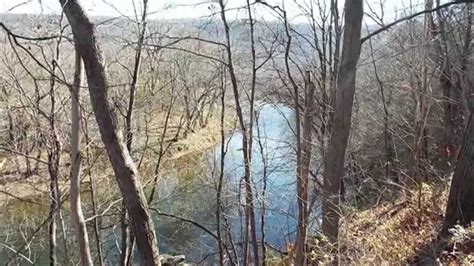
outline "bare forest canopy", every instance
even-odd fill
[[[474,177],[474,99],[473,12],[472,1],[421,1],[424,9],[409,5],[399,19],[386,21],[383,2],[378,3],[379,11],[365,5],[363,0],[309,0],[298,7],[307,22],[293,21],[282,7],[271,1],[242,1],[241,11],[247,17],[233,20],[224,0],[213,1],[211,16],[198,19],[151,20],[147,0],[142,0],[136,17],[89,17],[77,0],[61,0],[62,15],[0,14],[0,263],[10,265],[288,265],[402,263],[473,263]],[[276,17],[267,21],[256,14],[257,5]]]

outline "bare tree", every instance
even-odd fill
[[[225,94],[226,90],[224,69],[221,72],[221,106],[220,129],[220,169],[218,182],[217,187],[216,204],[217,202],[216,211],[217,233],[217,238],[219,253],[219,261],[221,265],[224,265],[224,256],[222,230],[222,224],[221,220],[222,214],[222,193],[224,182],[225,166],[226,146],[225,137],[226,139],[225,132]]]
[[[375,58],[374,51],[371,38],[369,40],[369,45],[371,57],[375,79],[379,89],[382,102],[383,111],[384,137],[385,166],[385,177],[393,179],[393,181],[397,183],[400,182],[398,161],[394,139],[392,131],[392,127],[390,119],[389,106],[389,102],[390,102],[387,98],[384,84],[380,76]]]
[[[130,154],[133,154],[132,147],[133,149],[133,133],[132,126],[135,97],[137,89],[137,84],[140,74],[140,69],[142,58],[142,52],[147,26],[147,12],[148,2],[147,0],[143,0],[143,10],[140,22],[137,22],[139,30],[137,45],[135,52],[135,60],[132,74],[127,108],[125,118],[125,129],[126,145]],[[124,212],[122,222],[122,261],[123,265],[130,265],[132,260],[134,241],[135,241],[128,225],[129,218],[127,213]]]
[[[446,217],[444,223],[444,233],[447,233],[449,228],[458,223],[462,225],[470,225],[471,221],[474,221],[474,198],[474,182],[472,182],[472,178],[474,175],[474,169],[472,160],[474,152],[474,118],[472,114],[474,110],[474,99],[470,98],[469,101],[469,106],[471,113],[466,130],[465,130],[462,144],[459,156],[457,160],[450,191],[448,201],[446,212]]]
[[[86,165],[87,167],[85,172],[89,179],[89,187],[91,200],[93,220],[92,219],[94,232],[97,255],[97,259],[99,263],[99,265],[104,266],[104,261],[102,247],[102,238],[100,232],[101,219],[97,212],[97,192],[94,187],[96,187],[94,178],[92,173],[91,150],[91,142],[89,134],[88,123],[88,119],[85,117],[83,117],[84,127],[83,126],[86,148],[86,153],[85,151],[86,161]]]
[[[325,158],[325,172],[323,188],[323,215],[322,228],[323,232],[328,238],[331,243],[336,244],[338,240],[339,224],[339,219],[341,215],[339,206],[340,198],[340,189],[344,166],[344,162],[345,156],[351,124],[352,109],[354,98],[357,64],[360,54],[361,43],[360,38],[363,13],[363,0],[346,0],[345,5],[345,25],[343,38],[341,62],[339,68],[336,86],[335,110],[331,135],[327,158]]]
[[[142,265],[160,265],[157,241],[148,207],[138,175],[138,172],[132,159],[123,142],[117,123],[117,119],[112,106],[109,101],[108,90],[108,82],[101,52],[98,44],[94,25],[92,24],[82,8],[77,1],[71,1],[61,0],[60,2],[68,20],[76,40],[78,40],[77,46],[85,65],[92,105],[96,118],[101,136],[111,163],[128,212],[130,216],[132,227],[132,231],[136,239]]]
[[[455,18],[450,18],[450,16],[441,10],[436,11],[437,24],[436,31],[438,34],[435,45],[435,52],[440,71],[439,78],[439,83],[443,98],[444,124],[444,132],[443,139],[441,143],[441,152],[445,163],[452,164],[456,158],[464,129],[467,123],[467,118],[469,114],[465,95],[469,92],[466,82],[466,78],[469,74],[467,70],[469,54],[471,49],[472,33],[472,4],[467,4],[464,12],[459,12],[465,19],[467,23],[456,24],[450,27],[450,20]],[[437,8],[441,5],[440,1],[436,0]]]
[[[51,67],[50,85],[48,94],[50,101],[50,108],[49,113],[46,117],[48,121],[48,126],[49,132],[45,133],[45,141],[47,150],[48,162],[48,171],[50,178],[50,199],[51,203],[50,208],[50,215],[51,219],[49,225],[50,265],[57,265],[57,220],[60,220],[62,228],[64,228],[62,221],[60,206],[61,200],[61,192],[59,186],[59,179],[61,174],[60,169],[60,165],[62,144],[60,140],[57,123],[56,109],[57,107],[57,98],[55,94],[56,85],[57,85],[55,76],[58,68],[59,67],[57,63],[59,60],[61,39],[60,37],[57,41]],[[67,237],[63,233],[63,238]],[[67,245],[63,246],[67,249]]]
[[[226,16],[226,12],[224,2],[223,0],[219,0],[221,18],[224,25],[224,29],[226,41],[226,45],[225,45],[227,60],[226,64],[228,69],[233,90],[237,116],[242,134],[242,149],[244,164],[244,176],[245,198],[245,224],[244,247],[244,265],[248,265],[248,246],[249,238],[251,238],[254,256],[252,261],[259,266],[258,240],[257,242],[256,225],[253,190],[252,187],[251,167],[252,157],[252,133],[251,126],[246,125],[241,105],[240,93],[234,67],[233,56],[231,48],[231,43],[230,28]],[[252,123],[253,124],[254,114],[250,113]],[[255,66],[253,69],[253,76],[255,76]]]
[[[420,183],[426,180],[427,176],[423,166],[428,158],[428,137],[427,120],[429,109],[428,88],[429,90],[428,73],[428,69],[427,58],[429,58],[429,46],[425,44],[426,48],[422,50],[424,54],[421,69],[421,73],[413,73],[412,79],[413,81],[413,87],[418,88],[415,92],[415,103],[416,103],[414,119],[414,135],[413,156],[415,180]],[[423,43],[427,44],[431,41],[431,37],[433,33],[433,21],[431,13],[426,13],[424,20],[424,38]],[[427,10],[432,9],[433,4],[433,0],[425,0],[425,7]]]
[[[306,87],[305,96],[305,106],[303,123],[302,127],[301,158],[298,164],[300,164],[298,178],[298,192],[297,196],[298,202],[298,224],[296,242],[296,246],[295,263],[298,265],[306,265],[306,242],[309,211],[308,206],[309,199],[308,195],[309,185],[309,177],[311,157],[312,138],[313,128],[313,119],[315,106],[315,87],[311,80],[310,73],[308,70],[305,76],[305,83]]]
[[[456,163],[450,190],[443,229],[443,234],[447,233],[449,228],[458,223],[462,225],[469,225],[474,219],[474,205],[473,207],[474,183],[472,179],[474,175],[474,169],[472,160],[474,152],[474,118],[473,114],[474,110],[474,99],[471,93],[467,101],[469,115],[467,119],[467,125],[465,129],[458,157]],[[472,4],[468,4],[467,25],[463,53],[465,57],[461,58],[462,65],[467,64],[468,58],[467,58],[470,53],[472,44],[471,36],[472,26]],[[469,69],[466,66],[461,68],[460,77],[472,76]],[[468,88],[472,86],[470,78],[462,78],[465,86]]]
[[[75,51],[75,70],[73,84],[71,91],[71,169],[70,173],[71,183],[71,187],[70,191],[71,195],[71,215],[76,231],[76,236],[78,241],[81,260],[83,265],[92,265],[92,260],[90,252],[87,230],[82,209],[80,189],[81,162],[82,158],[80,145],[81,141],[80,133],[81,129],[81,123],[80,94],[83,81],[83,69],[82,60],[78,51]]]

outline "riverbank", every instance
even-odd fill
[[[474,228],[456,229],[452,238],[439,240],[438,233],[441,227],[449,189],[445,182],[424,184],[421,190],[405,190],[386,202],[361,209],[345,206],[341,229],[340,261],[346,264],[380,264],[388,262],[398,264],[432,264],[438,261],[446,263],[465,264],[474,263],[471,253],[474,253]],[[153,207],[164,213],[168,213],[194,221],[212,231],[215,225],[215,190],[213,176],[218,170],[214,169],[212,163],[204,163],[213,156],[221,136],[219,119],[215,118],[205,127],[200,128],[173,142],[160,163],[158,192],[160,196]],[[291,116],[291,109],[266,108],[259,124],[263,142],[266,146],[264,154],[271,153],[271,167],[279,170],[267,176],[271,180],[266,197],[268,212],[274,212],[266,218],[266,240],[283,253],[268,254],[269,265],[291,265],[292,245],[281,239],[285,234],[283,227],[289,231],[294,224],[287,223],[282,227],[281,222],[290,219],[295,193],[292,189],[294,180],[291,151],[291,141],[282,145],[283,140],[291,140],[287,119]],[[38,226],[48,214],[48,176],[46,172],[18,181],[11,177],[0,184],[1,204],[10,208],[2,208],[2,219],[30,230]],[[189,223],[173,219],[155,216],[161,251],[171,254],[185,254],[195,261],[203,257],[203,253],[213,248],[216,241]],[[112,171],[101,171],[97,169],[110,169],[105,153],[98,153],[94,164],[93,179],[99,208],[104,217],[118,216],[117,211],[120,207],[120,197]],[[228,152],[225,163],[229,170],[224,174],[228,178],[229,192],[235,191],[230,186],[238,184],[241,167],[241,137],[239,132],[234,132],[233,121],[228,118],[226,135]],[[139,168],[145,190],[149,194],[158,158],[150,147]],[[308,256],[315,261],[323,262],[329,259],[322,247],[325,239],[314,238],[312,250]],[[116,220],[104,218],[103,221],[111,241],[105,246],[113,248],[120,232]],[[254,162],[255,180],[257,184],[262,173],[261,155],[256,144]],[[84,202],[91,202],[89,182],[87,178],[83,181]],[[67,198],[69,182],[66,175],[60,182],[62,193]],[[137,149],[136,158],[143,153],[143,149]],[[86,211],[87,218],[93,216],[90,209]],[[238,198],[229,198],[233,203],[238,204]],[[67,171],[66,153],[63,172]],[[205,242],[205,247],[195,248]],[[65,204],[63,213],[68,212]]]
[[[35,263],[47,263],[47,230],[50,204],[49,195],[49,176],[46,165],[40,164],[40,171],[27,177],[16,171],[16,166],[10,154],[4,154],[0,161],[4,161],[0,170],[0,222],[0,237],[8,237],[11,246],[0,249],[0,263],[8,262],[10,258],[16,258],[15,251],[18,247],[25,245],[39,256]],[[87,220],[100,215],[100,233],[104,238],[102,243],[104,250],[108,250],[112,253],[107,256],[107,260],[111,262],[116,261],[117,242],[120,238],[120,229],[119,224],[121,197],[113,172],[108,160],[105,150],[101,148],[101,143],[97,138],[90,152],[90,161],[84,160],[82,164],[82,196],[84,215]],[[159,197],[155,195],[156,202],[152,205],[160,204],[163,192],[169,190],[181,197],[187,195],[175,191],[186,185],[178,179],[194,176],[209,150],[218,144],[220,140],[220,129],[219,116],[209,118],[207,126],[197,128],[186,136],[173,141],[161,160],[157,190]],[[139,169],[140,176],[147,198],[150,192],[155,177],[154,172],[158,159],[152,145],[145,149],[147,143],[137,140],[137,149],[133,152],[136,163],[141,162]],[[68,152],[63,152],[61,161],[59,185],[63,202],[60,212],[59,224],[69,224],[69,173],[70,169]],[[74,245],[74,238],[68,237],[73,235],[72,228],[59,228],[58,233],[59,248]],[[163,229],[167,222],[161,219],[154,224],[160,229],[160,239],[172,236],[176,231],[174,227]],[[68,257],[66,250],[59,250],[59,261],[77,261],[77,258]],[[91,191],[94,191],[96,213],[94,213]],[[168,139],[174,138],[175,133],[170,131],[164,138]],[[232,118],[228,118],[225,126],[231,128]],[[160,248],[172,245],[161,240]],[[180,206],[175,204],[169,204],[173,208]],[[35,241],[25,239],[33,236]],[[94,239],[92,232],[89,236]],[[67,239],[62,239],[64,234]]]
[[[5,153],[0,158],[0,206],[6,206],[12,201],[21,201],[36,204],[39,198],[47,198],[49,193],[49,178],[46,166],[41,165],[41,170],[37,173],[27,176],[18,172],[15,165],[13,155]],[[161,164],[162,171],[165,172],[178,164],[182,167],[186,167],[186,161],[191,161],[197,158],[196,155],[204,153],[213,147],[219,142],[220,136],[220,124],[217,117],[212,117],[206,126],[189,133],[185,138],[178,138],[170,147],[164,155]],[[96,153],[94,165],[106,170],[99,173],[93,172],[94,182],[100,187],[108,187],[115,182],[112,170],[108,165],[108,159],[104,150],[96,151]],[[149,184],[153,178],[153,172],[157,159],[150,156],[145,157],[139,170],[143,184]],[[63,153],[62,156],[60,170],[63,178],[59,181],[62,194],[67,194],[69,183],[68,177],[69,173],[69,153]],[[232,123],[229,117],[226,122],[226,127],[230,127]],[[18,154],[18,161],[22,164],[23,158]],[[137,154],[135,157],[142,156]],[[42,164],[46,158],[43,158]]]

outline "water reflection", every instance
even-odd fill
[[[296,226],[295,168],[293,144],[294,140],[293,126],[294,118],[292,109],[281,105],[263,104],[258,110],[258,120],[254,129],[252,172],[255,189],[255,199],[257,227],[261,228],[262,207],[265,206],[265,240],[274,247],[283,249],[287,241],[294,237]],[[209,150],[207,154],[194,155],[192,159],[187,158],[185,162],[176,162],[172,168],[174,172],[168,172],[161,177],[158,186],[156,201],[152,207],[162,212],[194,221],[209,230],[212,234],[216,235],[216,181],[219,175],[220,148],[218,144],[215,149]],[[217,258],[216,239],[208,233],[187,221],[166,217],[153,213],[161,253],[174,254],[185,254],[190,261],[211,265],[215,263]],[[241,187],[241,180],[243,176],[242,136],[238,131],[227,138],[228,151],[225,158],[225,194],[223,198],[225,216],[230,226],[234,243],[240,248],[242,227],[242,209],[243,197]],[[102,230],[107,265],[116,265],[120,257],[121,229],[117,216],[104,217],[103,225],[113,225]],[[40,244],[30,252],[36,253],[35,258],[37,265],[48,264],[47,236],[45,232],[36,238]],[[2,264],[8,261],[7,251],[0,249],[0,260]],[[41,221],[47,214],[47,204],[37,218]],[[75,247],[74,239],[70,237],[68,247]],[[59,262],[66,258],[62,251],[58,255]],[[266,179],[266,198],[261,197]],[[70,224],[69,215],[64,215],[65,224]],[[72,236],[73,232],[68,229],[68,235]],[[18,240],[22,243],[22,238],[18,234]],[[135,262],[138,266],[138,255]],[[64,213],[68,213],[65,205]]]
[[[294,237],[296,226],[295,168],[293,144],[294,138],[293,128],[294,118],[292,109],[281,105],[264,104],[258,109],[258,120],[254,128],[254,135],[252,169],[255,190],[257,227],[261,229],[261,216],[265,206],[265,240],[274,247],[283,249],[287,241]],[[220,158],[220,145],[210,151],[210,160],[208,173],[212,178],[203,176],[178,185],[172,196],[158,204],[168,212],[196,221],[213,232],[217,231],[215,214],[216,210],[215,198]],[[154,217],[158,220],[157,231],[159,235],[163,252],[174,254],[185,254],[191,261],[198,262],[205,258],[207,263],[215,262],[217,249],[215,239],[200,229],[186,222],[181,222],[175,219],[170,220],[162,217]],[[225,215],[230,225],[234,242],[241,243],[242,227],[242,205],[244,201],[241,183],[244,173],[242,148],[242,135],[239,131],[227,138],[227,152],[225,158],[225,195],[223,200],[225,207]],[[264,200],[262,196],[266,178],[266,192]],[[261,239],[260,230],[258,230]]]

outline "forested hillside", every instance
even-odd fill
[[[239,0],[239,6],[224,0],[194,2],[189,5],[206,6],[209,12],[199,18],[161,19],[149,0],[129,0],[133,13],[98,17],[89,15],[78,0],[57,0],[59,14],[13,12],[32,1],[21,2],[0,16],[0,263],[7,265],[276,265],[357,264],[474,264],[474,138],[474,106],[473,1],[402,1],[394,13],[385,1],[339,0]],[[180,13],[180,5],[168,10]]]

